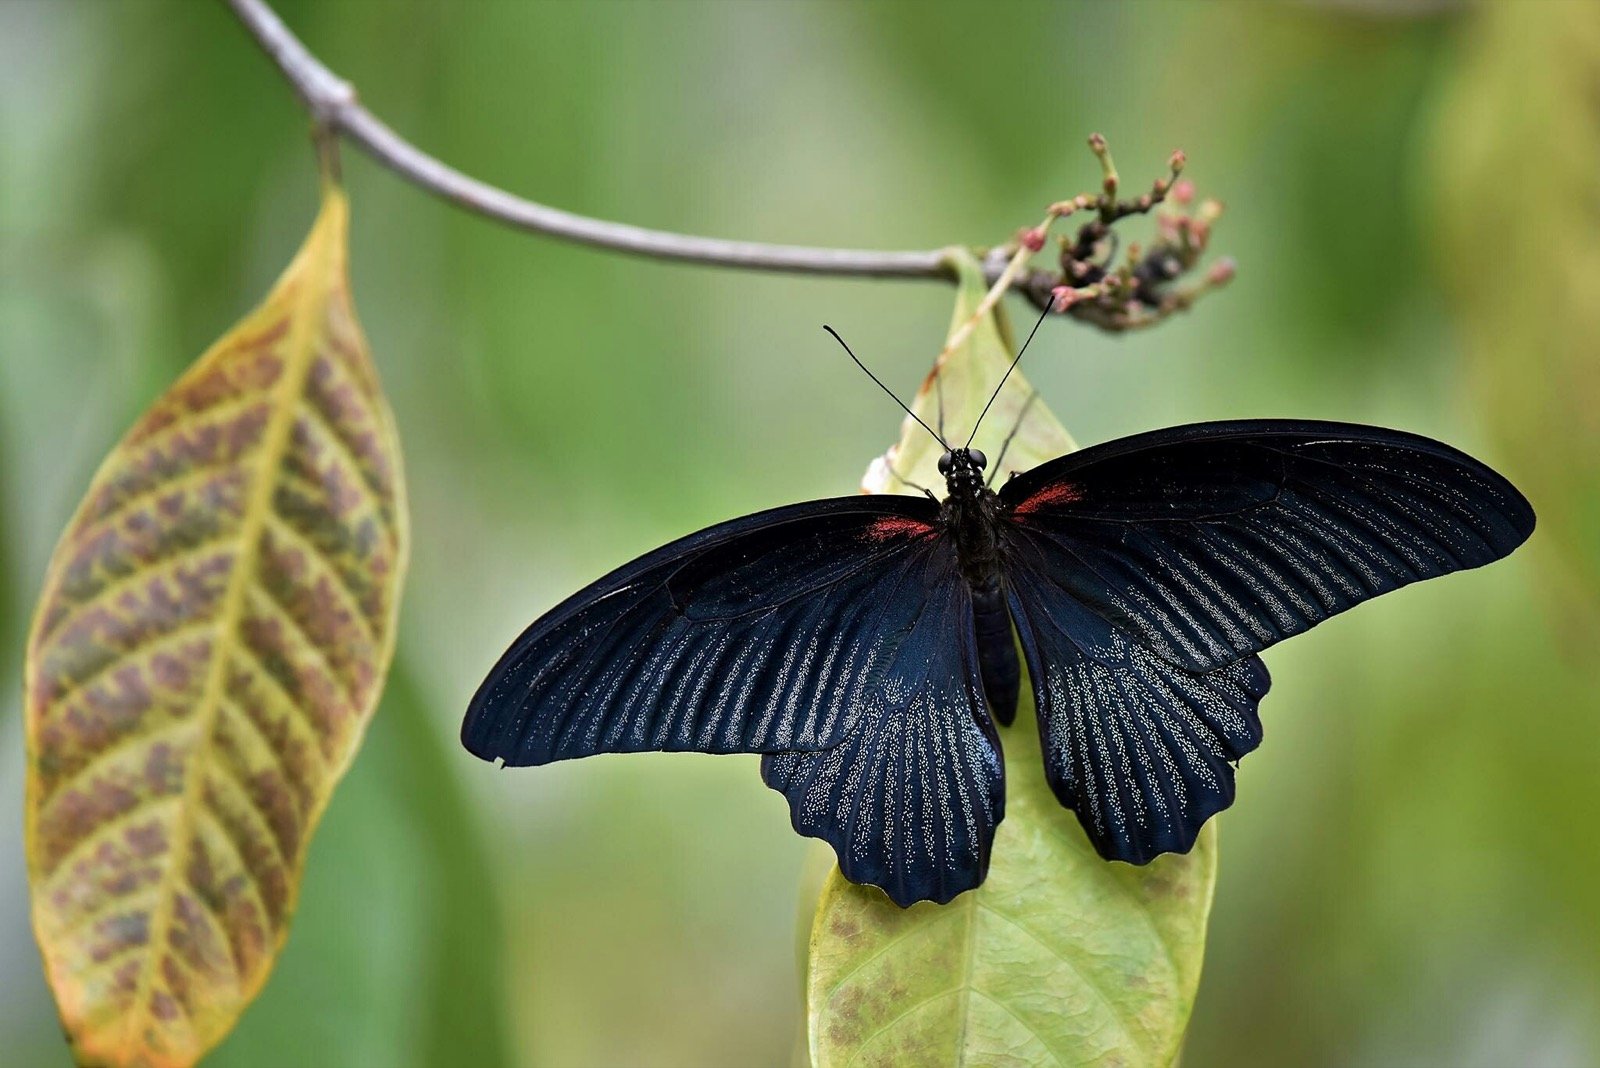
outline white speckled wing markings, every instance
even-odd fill
[[[1188,853],[1205,821],[1234,801],[1234,763],[1258,746],[1263,735],[1256,707],[1271,683],[1264,665],[1254,654],[1209,672],[1195,672],[1168,662],[1061,591],[1050,579],[1054,555],[1023,532],[1012,537],[1007,563],[1011,605],[1035,694],[1046,779],[1063,805],[1074,810],[1097,851],[1106,858],[1142,864],[1165,852]]]
[[[1053,583],[1165,659],[1195,671],[1221,667],[1371,598],[1413,582],[1487,564],[1508,554],[1532,533],[1535,518],[1527,501],[1506,479],[1469,456],[1436,441],[1392,430],[1335,423],[1252,421],[1178,427],[1110,442],[1040,466],[1013,481],[1001,492],[1015,522],[1054,544],[1062,565],[1049,573]]]
[[[855,882],[877,885],[902,907],[924,899],[943,903],[981,883],[987,871],[991,844],[1004,810],[1004,779],[999,743],[983,695],[970,593],[960,575],[953,545],[943,539],[905,557],[897,597],[916,609],[914,626],[901,639],[866,697],[855,726],[836,747],[820,752],[780,752],[762,758],[763,780],[788,797],[794,830],[832,844],[844,876]]]
[[[895,561],[917,555],[935,540],[933,502],[912,497],[854,496],[795,505],[734,520],[683,538],[610,573],[533,623],[504,655],[473,697],[461,734],[466,748],[481,758],[528,766],[604,752],[691,751],[715,753],[823,749],[839,743],[882,678],[885,663],[915,624],[922,600],[895,594],[903,570]]]

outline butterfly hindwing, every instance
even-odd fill
[[[893,595],[920,604],[916,622],[884,664],[881,685],[841,743],[826,751],[774,753],[762,758],[763,779],[789,799],[793,826],[799,833],[825,840],[835,849],[842,872],[852,881],[877,885],[902,907],[923,899],[942,903],[980,884],[987,870],[991,842],[1004,810],[1004,783],[1000,749],[984,702],[970,594],[961,578],[953,546],[943,539],[903,564],[904,574]]]
[[[1260,744],[1262,733],[1256,707],[1271,683],[1264,665],[1253,655],[1209,672],[1191,671],[1161,658],[1063,592],[1050,576],[1060,565],[1050,545],[1035,546],[1025,534],[1012,537],[1007,560],[1012,611],[1035,693],[1046,779],[1063,805],[1076,811],[1088,836],[1103,857],[1142,864],[1165,852],[1188,852],[1205,820],[1233,803],[1235,762]]]
[[[1051,461],[1016,478],[1000,492],[1013,522],[1052,544],[1062,565],[1051,573],[1056,585],[1163,657],[1195,671],[1222,667],[1370,598],[1419,580],[1486,564],[1507,555],[1533,531],[1534,515],[1526,500],[1508,481],[1478,461],[1436,441],[1392,430],[1333,423],[1253,421],[1180,427],[1126,438]]]
[[[486,678],[471,702],[462,730],[463,744],[477,756],[527,766],[606,752],[648,751],[767,752],[830,748],[843,739],[883,678],[883,663],[916,624],[921,602],[892,593],[908,561],[928,553],[937,508],[927,499],[857,496],[812,502],[748,516],[688,536],[626,565],[570,598],[524,631]]]

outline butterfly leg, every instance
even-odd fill
[[[1029,410],[1038,397],[1038,390],[1031,390],[1029,395],[1019,412],[1016,420],[1004,440],[998,456],[995,461],[989,477],[990,484],[1000,470],[1002,463],[1009,448],[1024,421]],[[1010,474],[1011,479],[1019,473],[1013,469]]]

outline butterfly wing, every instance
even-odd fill
[[[788,799],[795,831],[827,841],[835,849],[842,872],[852,881],[880,886],[901,907],[923,899],[942,903],[980,884],[986,874],[993,836],[1003,814],[1004,777],[999,745],[984,700],[971,599],[949,539],[939,539],[918,557],[907,559],[893,596],[919,605],[916,621],[884,666],[884,684],[841,743],[824,751],[773,753],[762,758],[763,779]]]
[[[1266,420],[1192,425],[1121,439],[1046,463],[1013,480],[1000,493],[1013,521],[1070,563],[1051,573],[1058,587],[1162,657],[1197,671],[1219,667],[1306,629],[1363,601],[1415,581],[1487,564],[1508,554],[1532,532],[1535,517],[1527,501],[1507,480],[1473,458],[1437,441],[1396,431],[1348,424]]]
[[[473,697],[461,731],[465,747],[479,757],[521,767],[606,752],[649,751],[760,752],[830,748],[844,737],[869,692],[881,684],[883,664],[915,623],[919,603],[890,595],[900,578],[905,560],[934,541],[934,504],[918,498],[853,496],[780,508],[720,524],[671,543],[603,577],[530,625],[501,658]]]
[[[531,625],[491,671],[471,703],[461,735],[467,748],[480,757],[525,766],[600,753],[650,750],[764,753],[763,778],[789,800],[795,829],[831,843],[848,878],[881,886],[902,906],[923,898],[943,901],[981,882],[1003,806],[1003,775],[997,740],[984,708],[971,602],[951,543],[934,528],[937,506],[918,497],[856,496],[783,508],[722,524],[675,542],[604,577]]]
[[[1034,690],[1046,777],[1061,804],[1077,812],[1088,836],[1104,858],[1144,864],[1163,852],[1188,852],[1205,821],[1233,803],[1234,763],[1261,743],[1262,731],[1256,708],[1271,682],[1264,664],[1253,654],[1211,671],[1193,671],[1164,659],[1060,589],[1057,580],[1062,564],[1055,546],[1022,533],[1008,538],[1006,565],[1010,605]]]
[[[1000,494],[1007,513],[1004,555],[1012,607],[1034,682],[1049,778],[1062,802],[1076,809],[1102,855],[1137,862],[1190,847],[1204,819],[1232,802],[1231,761],[1260,743],[1255,708],[1269,681],[1255,653],[1362,601],[1419,580],[1489,563],[1509,553],[1532,532],[1535,517],[1525,498],[1501,476],[1450,446],[1402,432],[1336,423],[1253,421],[1179,427],[1108,443],[1047,463],[1011,481]]]

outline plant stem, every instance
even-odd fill
[[[288,28],[264,0],[227,0],[229,7],[288,80],[319,126],[348,138],[384,166],[422,188],[481,215],[518,228],[582,244],[662,259],[744,269],[845,276],[955,280],[941,249],[921,251],[881,251],[809,247],[726,240],[644,228],[575,214],[525,199],[471,177],[416,148],[360,104],[353,86],[327,68]],[[997,277],[1003,265],[992,264],[992,277]]]

